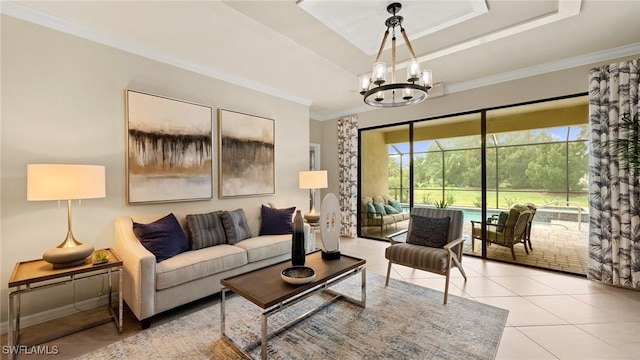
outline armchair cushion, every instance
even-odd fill
[[[503,211],[498,215],[497,226],[497,230],[498,232],[502,232],[506,223],[509,213]]]
[[[412,215],[410,220],[412,223],[411,231],[407,239],[407,243],[411,244],[438,248],[442,248],[448,241],[450,217],[438,218],[434,218]]]
[[[422,246],[406,243],[400,243],[387,247],[385,250],[385,258],[390,259],[395,263],[407,266],[416,267],[422,269],[427,269],[440,273],[446,272],[447,268],[447,261],[449,254],[447,250],[436,248],[427,248]]]
[[[162,261],[170,258],[180,253],[187,251],[189,246],[188,241],[174,214],[171,213],[166,216],[153,222],[148,224],[144,224],[133,222],[133,231],[136,236],[144,247],[155,256],[158,263]]]

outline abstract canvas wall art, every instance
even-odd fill
[[[270,195],[275,193],[275,176],[274,157],[275,153],[274,120],[227,110],[219,109],[219,151],[220,155],[219,168],[219,194],[220,198],[243,196]]]
[[[212,175],[212,111],[211,107],[130,90],[126,90],[127,139],[127,199],[129,203],[185,201],[211,199],[213,194]]]

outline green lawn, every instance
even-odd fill
[[[522,203],[531,202],[538,206],[544,205],[556,201],[566,201],[566,194],[562,193],[554,193],[530,191],[524,191],[510,192],[502,190],[499,194],[500,196],[498,208],[507,208],[516,203]],[[453,196],[454,200],[453,205],[460,206],[479,207],[481,196],[481,191],[476,189],[471,190],[452,188],[445,188],[445,199]],[[442,189],[423,189],[415,189],[414,190],[414,204],[431,204],[442,199]],[[570,201],[577,203],[584,208],[588,208],[588,194],[574,194],[570,195]],[[488,208],[496,208],[496,192],[488,192],[487,195]],[[556,206],[567,206],[562,204]],[[569,207],[576,207],[574,205]]]

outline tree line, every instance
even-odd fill
[[[531,130],[496,134],[498,144],[524,144],[498,147],[487,147],[487,183],[490,188],[513,189],[526,189],[546,191],[582,191],[586,186],[588,160],[587,141],[558,142],[552,135],[544,131]],[[469,188],[481,188],[481,149],[450,150],[441,151],[436,144],[432,143],[425,152],[414,154],[414,187],[419,188],[442,187],[443,183],[446,187]],[[404,188],[409,188],[409,155],[404,155],[401,161],[400,156],[390,155],[389,164],[389,188],[400,188],[400,180]],[[452,149],[468,147],[468,139],[461,138],[447,141]],[[585,139],[588,128],[582,126],[579,138]],[[401,162],[403,168],[401,177]]]

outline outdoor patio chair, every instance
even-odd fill
[[[499,222],[495,223],[487,223],[487,242],[493,244],[504,246],[510,248],[513,259],[516,260],[514,249],[515,244],[524,243],[525,251],[528,255],[528,250],[526,244],[526,239],[527,227],[533,217],[532,212],[527,205],[517,205],[512,206],[504,223]],[[476,221],[471,221],[472,225],[472,242],[476,239],[482,240],[482,234],[481,223]]]
[[[385,249],[385,257],[388,261],[388,266],[385,286],[388,286],[392,264],[398,264],[446,276],[444,294],[444,304],[447,303],[451,267],[457,267],[466,281],[467,277],[461,265],[464,239],[462,235],[464,213],[461,210],[456,210],[421,208],[413,208],[410,213],[410,218],[408,228],[387,236],[392,245]]]

